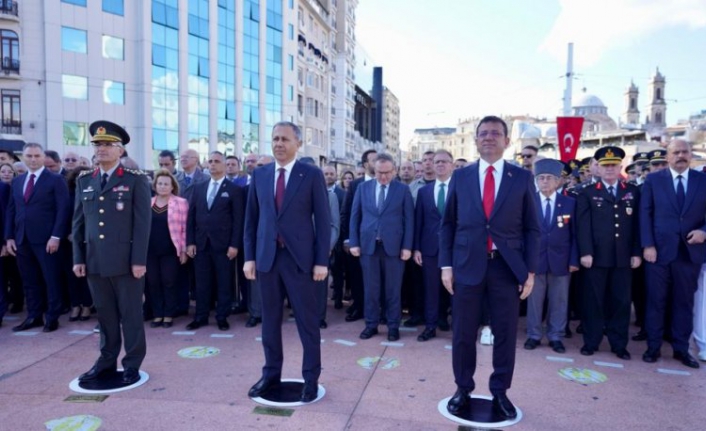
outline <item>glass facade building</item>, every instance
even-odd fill
[[[178,151],[179,145],[179,21],[178,0],[152,0],[152,53],[151,58],[152,64],[151,87],[152,95],[151,99],[152,127],[152,149],[157,152],[164,150]],[[122,52],[122,43],[117,43],[113,40],[104,38],[104,55],[112,56]]]

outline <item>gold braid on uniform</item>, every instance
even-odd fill
[[[148,175],[147,172],[140,170],[131,169],[125,168],[123,166],[123,170],[127,172],[131,173],[135,175],[143,175],[147,176]]]
[[[84,176],[90,174],[92,174],[96,171],[92,170],[86,170],[81,172],[80,172],[77,178],[80,178]]]

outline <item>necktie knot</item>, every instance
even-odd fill
[[[101,189],[104,189],[108,181],[109,176],[107,173],[103,173],[101,177]]]

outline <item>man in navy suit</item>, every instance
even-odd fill
[[[12,196],[9,202],[5,227],[5,234],[7,250],[11,255],[16,255],[23,282],[28,314],[24,322],[14,327],[12,331],[21,331],[44,325],[43,332],[51,332],[57,329],[62,306],[62,287],[63,273],[61,256],[58,252],[61,238],[68,236],[70,227],[71,205],[67,186],[63,177],[47,170],[44,166],[45,155],[41,145],[34,143],[27,143],[23,150],[23,157],[28,168],[28,172],[14,179],[12,183]],[[42,318],[42,313],[46,311],[46,323]]]
[[[234,261],[241,247],[243,211],[242,190],[225,178],[225,158],[222,153],[215,151],[210,154],[208,161],[211,179],[194,185],[187,223],[187,254],[194,259],[196,279],[196,310],[194,320],[187,325],[187,329],[192,330],[208,324],[208,319],[211,302],[212,280],[215,281],[217,295],[216,319],[219,330],[229,330],[227,319],[231,307],[234,277]]]
[[[400,182],[394,180],[396,173],[394,160],[389,154],[378,154],[375,164],[375,181],[365,182],[358,187],[353,201],[349,231],[349,241],[350,251],[353,256],[360,256],[365,290],[365,316],[366,326],[360,335],[360,339],[368,339],[377,334],[380,317],[380,292],[384,292],[386,316],[388,328],[388,341],[395,341],[399,340],[399,329],[401,318],[401,285],[405,262],[410,258],[413,244],[414,218],[414,204],[408,187]]]
[[[424,294],[424,310],[426,326],[424,331],[416,339],[423,342],[435,337],[438,322],[446,323],[449,298],[446,290],[441,288],[441,272],[438,265],[438,238],[442,217],[445,210],[450,177],[454,169],[452,154],[446,150],[439,150],[434,153],[433,164],[436,177],[435,182],[422,187],[418,192],[415,211],[414,260],[422,269]]]
[[[0,265],[0,326],[2,326],[2,321],[4,316],[7,311],[7,282],[5,276],[4,270],[2,265]],[[0,227],[5,225],[6,210],[11,194],[11,187],[4,183],[0,182]],[[2,254],[5,255],[5,250],[4,229],[0,229],[0,234],[0,244],[2,244],[3,251]]]
[[[516,418],[516,410],[505,393],[510,388],[514,369],[519,301],[529,296],[533,287],[539,249],[540,233],[535,202],[535,187],[531,172],[504,162],[502,156],[509,143],[507,126],[501,118],[489,115],[479,122],[476,132],[476,144],[481,157],[479,162],[454,171],[449,187],[448,198],[440,234],[439,265],[442,269],[442,282],[452,296],[453,330],[453,368],[457,390],[447,405],[449,412],[456,415],[470,409],[470,392],[476,388],[473,378],[476,366],[476,340],[484,299],[487,295],[494,339],[493,352],[493,370],[489,385],[493,398],[493,408],[498,415],[508,418]]]
[[[331,230],[329,199],[322,172],[316,167],[296,161],[297,150],[302,146],[301,129],[291,122],[278,122],[272,130],[272,151],[276,162],[265,165],[253,171],[246,209],[244,244],[245,259],[244,274],[250,280],[258,279],[262,295],[262,340],[265,356],[262,378],[249,390],[249,397],[260,397],[280,384],[283,359],[281,327],[284,298],[287,294],[295,314],[297,327],[303,347],[302,375],[305,381],[301,397],[301,402],[310,402],[316,399],[321,368],[320,336],[317,291],[317,282],[327,279]]]
[[[578,270],[578,251],[576,236],[575,200],[557,192],[564,165],[561,161],[550,159],[542,159],[534,162],[534,172],[538,189],[535,200],[541,225],[541,238],[538,265],[533,292],[528,299],[527,322],[527,339],[524,345],[525,350],[533,350],[539,345],[543,336],[542,323],[542,314],[546,298],[548,297],[547,326],[547,337],[551,349],[558,353],[565,353],[565,348],[562,341],[567,323],[569,288],[571,273]]]
[[[330,266],[333,283],[333,291],[334,307],[338,309],[342,308],[342,304],[345,266],[344,261],[346,255],[343,249],[342,239],[339,234],[333,251]],[[336,196],[338,203],[339,213],[337,216],[340,223],[340,214],[346,192],[336,184],[338,177],[335,165],[327,165],[322,168],[328,191]]]
[[[667,161],[669,168],[648,175],[642,187],[643,196],[640,211],[641,222],[640,231],[646,267],[647,293],[646,327],[648,350],[642,355],[645,362],[656,362],[659,357],[663,337],[666,308],[671,304],[672,313],[671,326],[672,346],[675,359],[692,368],[699,368],[699,363],[688,353],[689,341],[693,328],[693,316],[694,296],[701,266],[706,260],[706,226],[704,219],[706,208],[706,175],[689,168],[692,155],[689,143],[679,138],[670,142],[667,148]]]

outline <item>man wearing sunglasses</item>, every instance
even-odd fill
[[[534,167],[534,163],[535,163],[538,152],[538,148],[533,145],[527,145],[522,149],[521,154],[521,162],[524,169],[532,171]]]
[[[79,166],[80,160],[80,158],[78,154],[74,152],[67,152],[64,156],[63,160],[63,164],[64,168],[68,171],[70,171],[74,169]]]

